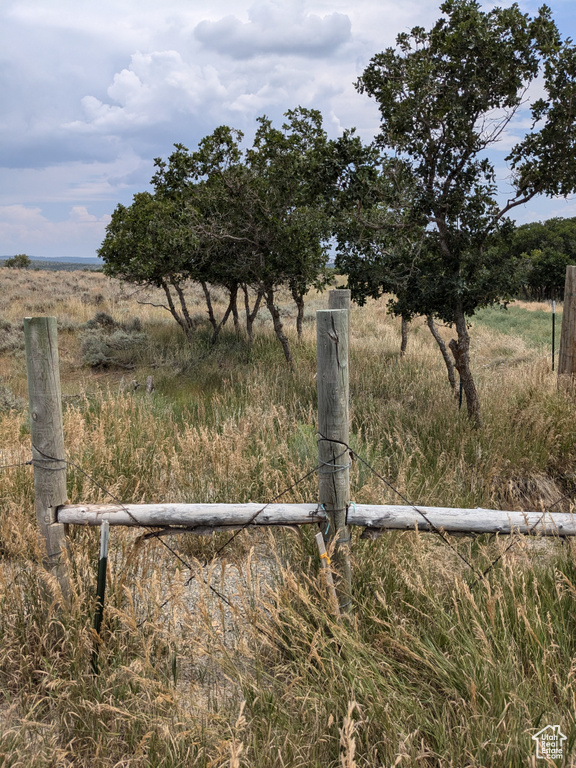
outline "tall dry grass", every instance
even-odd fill
[[[535,766],[532,734],[547,724],[561,724],[569,756],[574,745],[576,576],[572,543],[520,540],[504,555],[508,539],[454,539],[453,546],[481,571],[500,555],[504,556],[480,584],[455,553],[433,535],[392,532],[373,542],[353,537],[355,613],[349,622],[334,623],[320,582],[312,531],[242,534],[220,557],[212,557],[226,539],[168,539],[188,565],[180,564],[158,541],[141,539],[142,532],[112,529],[107,606],[97,679],[90,668],[98,532],[77,528],[71,531],[72,601],[64,609],[56,584],[42,571],[34,517],[31,468],[0,469],[0,766],[96,768],[114,766],[426,766]],[[11,299],[2,317],[16,341],[1,354],[2,383],[16,398],[26,398],[23,354],[18,345],[19,317],[45,311],[59,315],[69,498],[73,502],[110,500],[106,490],[124,501],[267,501],[307,473],[316,463],[314,308],[326,305],[323,295],[310,298],[303,340],[298,344],[288,303],[284,313],[297,358],[296,372],[288,372],[264,314],[252,348],[229,332],[213,350],[200,323],[196,340],[187,344],[163,310],[137,303],[126,288],[93,273],[15,273],[0,269],[0,287]],[[477,325],[474,337],[474,359],[484,411],[484,429],[473,430],[448,389],[441,359],[423,322],[412,323],[407,356],[399,357],[400,332],[382,300],[352,311],[351,381],[352,447],[414,503],[542,509],[573,487],[576,440],[575,404],[566,393],[557,391],[545,348]],[[120,323],[137,317],[148,340],[131,369],[93,370],[82,364],[81,325],[103,311]],[[0,413],[0,465],[30,459],[28,413],[16,399]],[[351,474],[355,502],[396,502],[395,494],[364,466],[356,463]],[[287,502],[316,499],[316,480],[312,476],[285,495]],[[151,396],[129,384],[153,374],[157,388]]]

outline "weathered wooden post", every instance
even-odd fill
[[[348,356],[348,310],[317,310],[317,370],[319,453],[319,500],[328,517],[323,539],[330,545],[335,539],[334,560],[339,607],[342,612],[349,612],[351,602],[350,530],[346,523],[347,513],[350,500],[349,476],[350,458],[347,448],[349,437],[349,379]]]
[[[64,597],[69,595],[69,585],[66,564],[66,526],[56,522],[56,508],[67,502],[66,481],[66,463],[64,459],[64,445],[57,337],[57,322],[55,317],[24,318],[24,326],[32,450],[34,473],[35,507],[37,520],[44,540],[45,567],[58,578]]]
[[[333,289],[329,291],[329,298],[328,309],[350,309],[351,293],[350,289]]]
[[[351,302],[351,289],[331,289],[329,292],[328,309],[339,309],[350,310]],[[348,315],[348,337],[350,337],[350,312]]]
[[[558,363],[558,385],[560,386],[564,383],[570,383],[576,376],[576,266],[567,266],[566,271],[563,314],[562,321]]]

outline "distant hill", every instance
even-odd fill
[[[52,258],[44,257],[39,257],[30,255],[29,258],[33,262],[32,269],[59,270],[64,270],[68,271],[86,269],[92,270],[103,267],[103,261],[96,257],[56,257]],[[0,266],[2,266],[3,262],[12,257],[6,255],[0,257]]]

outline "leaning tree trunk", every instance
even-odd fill
[[[252,311],[250,308],[250,303],[248,287],[246,284],[242,284],[242,289],[244,294],[244,298],[246,322],[246,330],[249,344],[252,344],[253,340],[253,325],[259,311],[262,299],[264,294],[261,288],[257,288],[257,294]]]
[[[296,322],[298,339],[301,340],[303,331],[303,327],[304,311],[305,307],[303,294],[299,292],[296,288],[292,287],[291,291],[292,295],[297,307],[297,315]]]
[[[454,365],[444,341],[440,335],[435,325],[432,315],[427,315],[427,324],[433,336],[439,347],[446,366],[449,383],[455,396],[457,397],[456,386],[456,380],[454,370]]]
[[[189,315],[185,317],[179,313],[172,297],[168,283],[163,279],[160,284],[164,291],[168,302],[168,308],[173,317],[181,328],[188,339],[191,339],[192,333],[192,324]]]
[[[480,411],[480,405],[477,391],[473,377],[470,368],[469,349],[470,345],[470,340],[463,309],[460,301],[456,307],[455,318],[455,323],[458,336],[458,340],[452,339],[449,344],[454,357],[455,366],[458,371],[463,390],[465,395],[468,415],[476,427],[481,427],[482,423]]]
[[[218,322],[214,313],[210,291],[207,284],[203,281],[200,282],[204,293],[208,311],[209,320],[213,328],[213,333],[210,342],[213,346],[216,342],[220,332],[225,325],[236,304],[238,287],[237,285],[229,290],[230,299],[226,310],[221,320]]]
[[[234,284],[230,289],[230,295],[231,309],[233,317],[233,320],[236,337],[239,338],[240,336],[240,322],[238,308],[237,304],[238,290],[238,284]]]
[[[280,312],[274,301],[275,297],[275,293],[273,288],[267,289],[265,294],[266,304],[272,318],[274,328],[276,335],[282,346],[286,360],[290,367],[293,368],[293,360],[289,343],[287,338],[283,331],[283,325],[281,321]]]
[[[217,322],[214,314],[211,297],[210,291],[205,281],[200,281],[201,286],[203,290],[206,302],[208,315],[211,326],[212,324],[215,336],[218,333],[217,328]]]

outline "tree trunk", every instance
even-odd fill
[[[211,340],[211,344],[214,345],[220,332],[226,323],[233,309],[236,299],[236,293],[231,290],[228,306],[223,316],[221,321],[217,324],[214,330]]]
[[[454,395],[458,397],[454,368],[454,363],[453,363],[445,343],[438,331],[434,323],[432,315],[427,315],[427,324],[440,349],[447,371],[448,379]]]
[[[455,360],[455,366],[459,374],[466,400],[468,416],[474,422],[474,426],[478,428],[482,426],[479,399],[472,373],[470,369],[469,350],[470,340],[463,309],[460,301],[456,307],[455,316],[455,321],[458,339],[452,339],[449,344]]]
[[[237,286],[229,289],[230,297],[227,308],[220,322],[217,322],[213,309],[210,291],[207,285],[204,281],[201,281],[201,285],[205,296],[208,312],[210,322],[213,328],[213,332],[210,343],[213,345],[216,341],[221,330],[224,326],[236,306],[237,298]]]
[[[173,286],[177,293],[180,303],[183,315],[187,328],[191,330],[193,325],[193,323],[188,310],[184,294],[179,284],[175,281],[171,281]]]
[[[274,288],[270,288],[266,290],[265,296],[267,307],[271,315],[276,335],[282,346],[286,360],[290,367],[293,368],[293,360],[288,340],[284,333],[279,310],[274,301]]]
[[[230,289],[230,297],[231,309],[233,317],[234,327],[237,339],[240,335],[240,323],[237,302],[238,288],[238,284],[234,284]]]
[[[293,287],[291,290],[293,298],[296,304],[297,308],[297,317],[296,322],[298,339],[301,340],[303,331],[304,305],[304,299],[303,294]]]
[[[191,335],[191,326],[186,323],[184,318],[180,316],[172,298],[168,284],[162,279],[161,284],[167,298],[169,310],[173,317],[184,332],[185,336],[189,339]]]
[[[246,328],[249,344],[252,344],[253,338],[253,325],[259,310],[263,296],[263,290],[258,289],[254,306],[252,310],[250,310],[250,305],[248,289],[247,285],[243,284],[242,288],[244,295],[244,299],[246,318]]]
[[[409,323],[407,319],[402,316],[401,321],[401,347],[400,351],[402,356],[404,356],[406,352],[408,341],[408,327]]]
[[[213,310],[210,291],[205,281],[200,281],[205,297],[209,319],[215,333],[217,333],[217,324]]]

